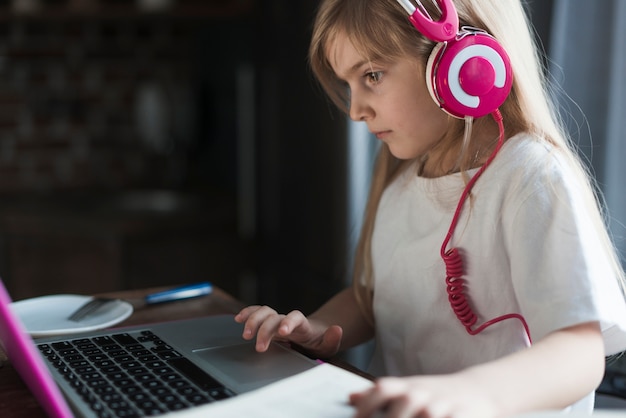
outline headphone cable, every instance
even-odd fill
[[[497,108],[491,115],[498,125],[499,131],[498,141],[493,151],[487,160],[467,183],[459,200],[450,226],[442,245],[440,253],[446,267],[446,289],[451,307],[457,317],[465,327],[467,332],[471,335],[476,335],[490,326],[508,319],[518,319],[523,326],[529,341],[532,345],[532,341],[528,325],[525,319],[521,314],[515,313],[506,314],[492,319],[473,329],[478,319],[469,303],[466,293],[463,261],[458,249],[454,247],[446,250],[457,224],[465,202],[477,180],[491,163],[503,145],[505,134],[502,114]]]

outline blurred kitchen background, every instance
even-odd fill
[[[15,300],[51,293],[92,293],[150,286],[182,284],[207,280],[246,301],[313,308],[343,284],[345,255],[344,208],[345,159],[344,120],[328,104],[308,73],[306,50],[316,1],[196,0],[0,0],[0,273]]]
[[[365,126],[350,124],[326,99],[309,72],[306,54],[317,0],[0,0],[0,273],[15,300],[51,293],[94,293],[151,286],[182,284],[208,280],[248,303],[267,303],[281,310],[300,309],[309,313],[349,280],[351,255],[357,235],[376,141],[369,137]],[[580,1],[536,0],[524,2],[530,9],[538,35],[548,51],[551,38],[570,39],[573,31],[562,23],[556,36],[553,22],[565,19],[563,9]],[[609,28],[606,17],[614,13],[608,7],[595,21]],[[584,52],[574,44],[573,57]],[[585,3],[583,14],[595,7]],[[580,26],[580,17],[568,20]],[[565,47],[556,51],[566,57]]]

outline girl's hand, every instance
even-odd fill
[[[329,326],[309,319],[299,311],[293,311],[287,315],[279,314],[268,306],[254,306],[245,307],[234,318],[239,323],[244,323],[243,339],[250,340],[256,336],[256,350],[261,353],[267,350],[272,340],[292,342],[299,345],[311,353],[323,358],[330,357],[338,352],[343,333],[342,327],[335,325]]]
[[[377,417],[394,418],[424,417],[433,418],[494,418],[499,417],[497,406],[476,384],[461,374],[451,374],[449,375],[393,378],[381,378],[371,389],[350,395],[350,402],[356,409],[355,418]]]

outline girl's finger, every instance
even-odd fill
[[[374,414],[381,411],[385,411],[384,417],[404,417],[409,409],[414,413],[418,410],[425,399],[409,399],[405,396],[407,390],[400,380],[392,378],[387,378],[377,381],[374,387],[362,392],[352,394],[349,399],[351,404],[356,408],[356,413],[355,418],[363,418],[375,416]]]
[[[263,321],[260,325],[256,333],[257,337],[256,347],[256,351],[263,352],[267,350],[271,341],[276,335],[279,327],[285,315],[279,315],[275,313],[266,316]]]
[[[261,307],[258,305],[252,305],[244,308],[238,313],[236,314],[234,318],[236,322],[241,323],[245,322],[249,317],[252,313],[259,309]]]
[[[301,326],[308,321],[302,312],[295,310],[292,311],[284,317],[278,329],[278,333],[282,336],[287,336],[291,334],[295,329]]]
[[[258,334],[261,326],[270,318],[278,315],[274,310],[266,306],[262,306],[257,309],[253,310],[248,316],[245,322],[244,327],[243,335],[244,339],[251,339]]]

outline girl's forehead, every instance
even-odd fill
[[[368,57],[372,55],[372,51],[371,45],[368,45],[367,39],[360,36],[356,36],[347,32],[343,30],[338,30],[329,37],[326,43],[328,49],[329,45],[331,47],[336,44],[349,44],[353,48],[361,55],[365,57]]]
[[[397,41],[377,38],[373,39],[366,34],[362,34],[356,35],[341,27],[335,27],[327,33],[326,39],[324,43],[324,50],[326,58],[331,65],[338,60],[339,56],[348,49],[358,54],[361,58],[373,63],[390,63],[400,59],[418,59],[418,56],[401,47]]]
[[[364,65],[370,66],[375,61],[356,47],[353,41],[344,34],[334,38],[327,48],[327,59],[334,72],[336,77],[343,80],[347,80],[362,69]]]
[[[341,66],[345,65],[350,62],[353,64],[357,62],[370,62],[375,61],[370,52],[365,49],[362,45],[355,41],[343,31],[339,31],[334,34],[334,36],[328,38],[325,49],[326,53],[326,57],[331,66],[336,69]]]
[[[346,61],[351,60],[356,55],[358,55],[356,49],[347,35],[343,32],[337,32],[334,36],[330,37],[326,43],[326,58],[335,71],[336,71],[342,67]]]

